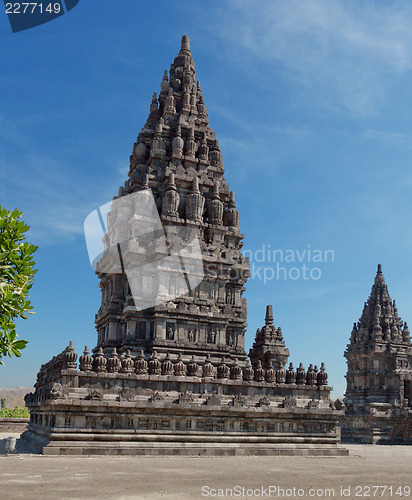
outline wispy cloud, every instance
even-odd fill
[[[235,126],[239,130],[244,133],[253,134],[253,139],[260,137],[264,134],[277,134],[283,136],[293,136],[294,138],[305,137],[313,136],[313,131],[307,128],[287,125],[269,125],[267,122],[263,123],[260,121],[250,119],[250,117],[245,118],[242,114],[230,109],[219,101],[219,96],[215,96],[217,104],[211,105],[209,109],[211,115],[220,117],[230,124]]]
[[[403,146],[412,147],[412,134],[408,133],[383,130],[368,129],[364,132],[363,137],[368,140],[377,140],[385,143],[391,146],[397,147],[401,145]]]
[[[246,74],[259,63],[264,63],[265,73],[282,73],[291,83],[307,90],[318,104],[330,108],[344,109],[356,115],[369,116],[374,114],[377,106],[385,97],[388,82],[412,69],[412,6],[404,2],[391,2],[386,5],[367,2],[310,0],[291,0],[287,2],[268,0],[233,0],[222,5],[222,27],[217,31],[225,42],[218,47],[243,63]]]

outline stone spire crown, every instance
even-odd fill
[[[402,336],[402,329],[407,329],[407,325],[399,317],[395,301],[391,299],[382,270],[381,264],[379,264],[370,295],[364,306],[359,322],[354,324],[351,340],[352,343],[368,343],[371,341],[376,341],[393,342],[397,343],[401,342],[407,337],[407,333]]]
[[[376,333],[379,333],[380,331],[387,332],[388,337],[386,340],[396,341],[397,339],[392,338],[390,332],[395,328],[400,332],[404,323],[399,316],[395,305],[395,301],[392,301],[382,271],[382,266],[379,264],[370,295],[363,309],[357,328],[358,330],[362,329],[364,339],[367,333],[377,340],[380,340],[379,336],[376,338]]]

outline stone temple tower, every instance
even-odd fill
[[[221,153],[214,133],[210,127],[200,85],[197,80],[188,37],[184,35],[179,53],[161,82],[160,94],[153,96],[148,119],[138,136],[130,160],[129,177],[113,201],[92,212],[85,221],[97,243],[91,259],[100,279],[102,302],[96,317],[98,341],[91,354],[87,345],[79,357],[72,342],[61,352],[39,368],[34,392],[27,394],[25,400],[30,412],[30,423],[24,437],[29,446],[45,454],[91,454],[217,456],[232,455],[300,455],[341,456],[349,453],[339,445],[340,433],[336,421],[344,416],[341,402],[330,400],[331,389],[325,367],[285,367],[289,354],[280,329],[274,326],[272,307],[267,307],[265,326],[257,332],[255,343],[248,358],[244,349],[244,336],[246,325],[246,302],[242,295],[249,272],[249,263],[241,253],[242,239],[235,199],[225,180]]]
[[[354,323],[349,344],[344,354],[347,360],[347,386],[345,402],[347,406],[346,413],[349,420],[342,430],[344,437],[351,438],[358,437],[360,441],[375,442],[377,435],[390,433],[390,419],[384,417],[391,417],[394,409],[411,407],[412,401],[412,347],[409,328],[400,318],[395,303],[391,298],[382,271],[382,266],[378,265],[377,273],[370,294],[358,323]],[[355,416],[364,417],[357,420]]]
[[[126,275],[121,273],[99,272],[102,302],[96,317],[98,344],[106,352],[115,346],[119,352],[131,351],[135,355],[141,349],[150,353],[155,348],[158,353],[182,353],[184,359],[208,352],[215,363],[228,356],[236,356],[241,363],[247,358],[244,349],[244,335],[246,327],[246,301],[242,296],[249,271],[248,261],[241,253],[243,236],[240,232],[240,219],[234,196],[225,179],[222,156],[214,131],[210,128],[207,111],[190,49],[189,37],[182,37],[181,48],[170,67],[169,74],[166,70],[161,82],[159,95],[153,94],[148,117],[136,140],[130,160],[129,178],[117,193],[119,198],[149,188],[153,194],[162,225],[186,228],[197,231],[204,267],[204,280],[186,295],[144,310],[136,311]],[[154,278],[147,276],[142,280],[141,287],[145,287]],[[170,281],[163,284],[169,291],[175,285]]]

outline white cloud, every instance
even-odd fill
[[[222,26],[216,31],[225,41],[218,47],[244,65],[245,73],[256,72],[256,63],[265,63],[264,72],[285,76],[295,86],[310,92],[313,100],[327,108],[345,109],[356,115],[369,116],[374,114],[377,106],[385,97],[388,82],[412,68],[412,4],[392,2],[388,5],[362,2],[311,0],[268,1],[234,0],[222,5]]]

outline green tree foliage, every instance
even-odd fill
[[[29,228],[21,218],[23,214],[17,209],[11,212],[0,206],[0,364],[4,364],[1,358],[14,356],[21,357],[21,351],[27,344],[26,340],[18,339],[15,322],[18,317],[25,319],[32,309],[28,294],[33,284],[35,272],[33,254],[38,248],[26,241],[26,233]]]
[[[29,418],[30,416],[29,410],[25,408],[22,408],[17,406],[13,409],[4,408],[0,409],[0,418]]]

